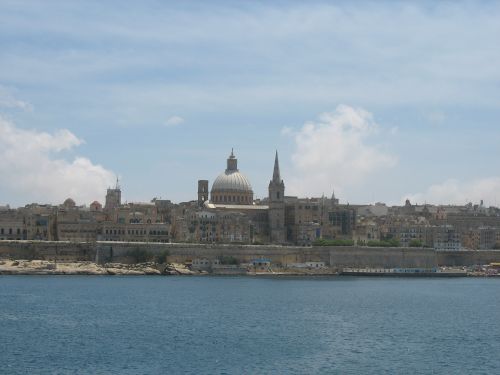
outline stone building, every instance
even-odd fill
[[[447,224],[433,227],[433,246],[435,250],[448,251],[456,251],[462,249],[462,245],[460,235],[458,231],[451,225]]]
[[[114,188],[107,189],[105,204],[94,201],[88,206],[77,206],[74,200],[69,198],[59,206],[32,204],[16,209],[5,206],[0,207],[0,240],[54,240],[78,242],[106,241],[223,243],[246,244],[291,244],[309,246],[320,240],[352,240],[360,245],[390,240],[403,247],[414,246],[432,247],[439,250],[482,249],[500,248],[500,209],[493,207],[486,208],[483,204],[451,205],[414,205],[408,200],[401,206],[389,207],[382,203],[371,205],[358,205],[340,204],[334,194],[330,197],[298,197],[285,195],[285,180],[282,178],[277,151],[269,181],[267,198],[256,199],[249,179],[240,171],[235,153],[232,149],[226,161],[226,167],[214,180],[212,186],[207,179],[198,180],[197,191],[190,202],[173,203],[168,200],[154,198],[151,202],[122,202],[122,193],[118,180]]]
[[[27,230],[25,224],[25,217],[15,210],[7,209],[0,211],[0,240],[23,240],[27,239]]]
[[[198,205],[203,214],[194,218],[189,228],[192,234],[188,236],[191,241],[198,239],[202,241],[225,242],[292,244],[310,245],[319,238],[335,239],[340,238],[351,238],[355,227],[357,213],[353,207],[339,205],[334,195],[330,198],[300,198],[285,196],[285,184],[280,172],[278,153],[275,154],[273,172],[268,187],[268,197],[260,201],[253,200],[253,192],[249,179],[237,168],[238,162],[232,150],[227,162],[227,169],[216,178],[211,190],[210,199],[203,202],[209,184],[208,180],[198,180]],[[193,234],[198,232],[197,227],[201,228],[199,234]]]
[[[121,206],[121,189],[119,184],[119,180],[117,179],[116,183],[115,188],[108,188],[105,200],[105,204],[104,208],[106,211],[110,211]]]
[[[238,161],[232,150],[227,162],[227,169],[216,177],[210,191],[210,199],[204,201],[199,210],[203,210],[201,215],[191,215],[188,238],[192,241],[204,241],[228,243],[268,243],[270,230],[269,225],[269,206],[254,201],[254,194],[250,181],[238,168]],[[198,180],[198,207],[208,187],[208,180]],[[279,175],[279,165],[277,165],[278,171]]]

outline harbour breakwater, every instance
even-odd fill
[[[230,258],[242,263],[248,263],[256,259],[267,259],[273,264],[284,266],[300,263],[313,262],[323,262],[326,266],[340,268],[345,267],[368,268],[430,268],[444,266],[454,267],[482,265],[500,261],[500,250],[458,251],[438,251],[422,248],[391,248],[348,246],[302,247],[296,246],[213,244],[109,242],[76,243],[72,242],[24,241],[0,241],[0,258],[23,259],[33,259],[64,262],[90,261],[101,264],[111,262],[134,263],[134,254],[142,254],[146,256],[166,256],[169,262],[184,263],[199,259],[211,261],[224,258]]]

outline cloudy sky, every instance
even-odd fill
[[[500,2],[431,2],[224,1],[13,1],[0,1],[0,204],[19,206],[32,202],[60,203],[70,195],[81,205],[104,199],[105,190],[119,175],[125,201],[148,201],[156,196],[178,202],[196,198],[196,180],[213,180],[225,167],[225,160],[234,146],[240,169],[249,177],[257,197],[265,197],[277,148],[288,195],[313,196],[330,195],[333,189],[342,202],[363,203],[382,201],[396,205],[408,197],[415,203],[464,203],[484,199],[486,204],[500,206]]]

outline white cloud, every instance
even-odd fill
[[[413,203],[424,204],[422,203],[439,204],[465,204],[469,202],[479,203],[482,199],[487,205],[497,205],[497,199],[500,198],[500,177],[489,177],[487,178],[478,179],[469,182],[465,182],[454,179],[449,179],[441,183],[432,185],[424,192],[420,193],[409,194],[401,198],[402,203],[407,197]]]
[[[29,103],[18,99],[14,97],[10,91],[5,87],[0,85],[0,107],[11,109],[18,109],[26,111],[32,111],[33,109],[32,105]]]
[[[166,121],[165,126],[168,127],[173,127],[177,126],[181,124],[185,121],[182,117],[178,116],[172,116]]]
[[[333,113],[325,113],[320,116],[318,122],[308,122],[298,131],[293,133],[295,145],[295,150],[292,156],[292,160],[295,171],[292,175],[297,176],[289,181],[288,191],[292,194],[307,195],[320,195],[324,192],[331,192],[333,188],[342,192],[349,187],[362,182],[367,178],[383,169],[393,167],[397,162],[397,158],[389,153],[382,151],[377,147],[369,144],[369,138],[378,132],[378,127],[370,113],[362,109],[357,109],[344,105],[339,105]]]
[[[70,150],[82,144],[83,140],[78,138],[68,130],[64,129],[51,134],[34,130],[21,129],[4,119],[0,118],[0,173],[2,177],[0,181],[0,189],[7,191],[12,194],[15,200],[26,203],[39,202],[61,203],[66,198],[70,197],[74,199],[80,204],[89,203],[96,199],[102,200],[106,188],[114,183],[114,174],[100,165],[93,164],[89,159],[82,157],[77,157],[71,162],[53,155],[65,150]]]

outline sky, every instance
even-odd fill
[[[106,189],[120,179],[123,201],[149,201],[156,197],[178,202],[196,199],[197,179],[213,181],[223,170],[233,147],[241,170],[250,180],[257,198],[265,197],[273,169],[274,155],[277,149],[287,195],[306,197],[335,194],[343,203],[360,204],[380,202],[399,205],[408,198],[414,203],[461,204],[483,200],[487,206],[500,204],[500,2],[488,1],[355,1],[126,1],[46,1],[0,0],[0,203],[18,207],[33,202],[59,204],[69,197],[81,205],[104,200]]]

